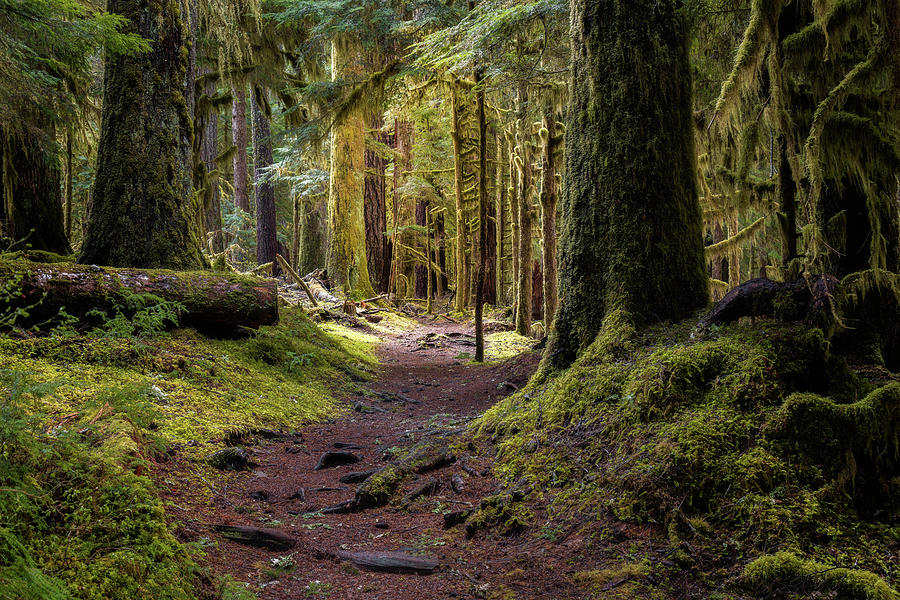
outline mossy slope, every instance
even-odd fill
[[[211,340],[187,329],[151,338],[101,337],[62,331],[53,336],[0,340],[0,579],[0,598],[197,598],[194,557],[202,550],[178,543],[150,476],[154,463],[174,450],[196,463],[195,469],[208,470],[202,460],[231,433],[262,428],[288,430],[334,415],[339,409],[328,387],[364,377],[375,362],[370,350],[373,339],[353,333],[341,337],[322,332],[299,311],[287,310],[280,325],[261,329],[255,336],[242,340]]]
[[[541,490],[551,516],[574,513],[657,524],[668,534],[677,563],[696,566],[702,576],[702,561],[713,560],[738,574],[748,558],[784,549],[828,564],[855,565],[894,582],[900,572],[895,558],[898,549],[897,500],[900,384],[878,386],[859,377],[833,354],[821,331],[764,322],[712,331],[692,331],[690,323],[636,333],[623,313],[615,312],[608,316],[597,339],[570,369],[533,380],[527,388],[495,405],[482,419],[480,433],[491,435],[498,445],[497,473],[508,482]],[[694,557],[677,556],[682,538],[690,540]]]

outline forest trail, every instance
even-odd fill
[[[224,476],[223,483],[205,485],[215,490],[211,506],[192,493],[190,479],[177,463],[163,476],[183,482],[173,491],[174,517],[182,523],[180,536],[209,545],[206,562],[216,576],[227,575],[246,583],[259,599],[305,598],[393,600],[443,598],[572,598],[567,554],[558,545],[533,534],[507,537],[481,532],[468,540],[461,526],[444,529],[444,512],[476,507],[484,497],[497,492],[500,486],[491,473],[490,453],[460,452],[455,463],[406,480],[388,506],[344,514],[321,514],[322,509],[353,499],[358,484],[339,481],[348,473],[370,471],[385,466],[392,449],[407,448],[430,435],[461,428],[503,396],[524,385],[538,364],[539,354],[530,351],[502,364],[473,365],[463,358],[471,328],[441,320],[383,338],[377,350],[382,363],[377,379],[365,385],[369,390],[344,399],[351,409],[330,422],[303,428],[301,436],[272,440],[256,437],[251,443],[256,469]],[[436,559],[439,567],[430,576],[363,571],[336,556],[340,552],[396,551]],[[239,544],[212,531],[216,524],[277,528],[298,540],[291,550],[274,551]],[[323,454],[343,447],[361,460],[354,464],[314,470]],[[437,479],[438,489],[406,504],[403,496]],[[496,596],[497,590],[515,590],[515,596]],[[462,491],[454,491],[451,479],[464,482]]]

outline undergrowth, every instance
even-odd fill
[[[900,533],[898,522],[898,484],[900,473],[900,384],[879,385],[862,379],[834,354],[821,331],[763,321],[703,331],[688,323],[636,332],[622,312],[609,314],[596,341],[569,370],[537,376],[526,388],[496,404],[482,417],[478,432],[491,437],[498,447],[497,474],[511,485],[537,490],[551,517],[563,520],[576,513],[603,522],[614,520],[655,525],[668,540],[672,561],[700,574],[710,565],[726,566],[735,578],[753,558],[785,562],[788,553],[828,565],[866,571],[854,581],[878,581],[863,595],[847,595],[838,584],[831,585],[831,598],[897,598],[887,583],[897,582]],[[759,564],[748,572],[744,587],[760,593]]]
[[[209,469],[202,460],[231,434],[263,428],[291,431],[340,411],[329,390],[367,377],[375,362],[371,349],[375,338],[353,332],[327,333],[316,326],[298,309],[283,310],[280,325],[265,327],[246,339],[216,341],[189,330],[163,331],[178,307],[139,297],[136,307],[96,317],[90,329],[66,319],[58,320],[52,332],[21,332],[0,342],[0,600],[42,598],[197,598],[195,560],[202,550],[176,541],[151,478],[154,462],[177,450],[199,470]]]

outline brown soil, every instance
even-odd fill
[[[248,583],[260,599],[314,598],[392,600],[454,598],[582,598],[588,596],[570,583],[574,571],[586,568],[581,559],[584,541],[573,531],[541,536],[544,515],[538,509],[534,526],[520,534],[505,536],[487,530],[468,540],[461,525],[445,531],[442,512],[477,506],[483,498],[500,490],[491,472],[491,451],[471,452],[451,466],[406,481],[395,500],[433,476],[442,483],[437,493],[402,507],[399,503],[349,514],[309,514],[354,497],[357,484],[341,484],[338,479],[349,472],[375,469],[386,464],[385,452],[392,447],[407,447],[436,429],[460,428],[500,398],[525,383],[535,369],[540,356],[532,351],[502,365],[475,365],[455,358],[468,348],[452,345],[422,348],[418,341],[428,334],[460,335],[472,331],[454,323],[424,323],[420,328],[388,338],[378,348],[383,365],[376,380],[367,385],[374,391],[401,395],[419,402],[383,402],[369,396],[356,395],[345,398],[350,407],[360,402],[377,408],[373,414],[351,410],[330,422],[302,429],[302,436],[277,440],[255,439],[252,447],[258,467],[249,472],[223,474],[219,479],[198,481],[188,465],[177,459],[163,466],[156,475],[172,502],[172,517],[180,523],[178,534],[184,539],[207,544],[206,565],[210,569],[209,586],[223,574]],[[437,558],[441,566],[431,575],[397,574],[364,571],[333,557],[339,551],[400,551]],[[222,537],[212,529],[216,524],[274,526],[297,538],[297,545],[290,551],[272,551],[246,546]],[[335,449],[335,442],[354,444],[361,463],[314,471],[321,454]],[[286,573],[272,569],[272,559],[291,554],[295,567]],[[464,478],[465,488],[458,494],[451,489],[450,480],[455,474]],[[211,504],[209,490],[196,494],[197,484],[213,490]],[[295,498],[302,487],[305,500]]]

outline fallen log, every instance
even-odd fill
[[[243,544],[266,548],[273,550],[286,550],[292,548],[296,543],[296,539],[281,531],[276,529],[269,529],[245,526],[216,525],[215,530],[221,533],[224,537]]]
[[[344,560],[348,560],[358,567],[366,570],[396,573],[431,574],[439,565],[438,561],[429,558],[397,552],[341,552],[337,552],[337,557]]]
[[[179,325],[188,326],[215,333],[230,334],[242,327],[251,328],[278,323],[277,282],[252,276],[206,271],[179,272],[167,270],[144,270],[102,267],[87,265],[37,263],[23,260],[0,261],[0,287],[6,286],[6,294],[0,297],[0,315],[9,310],[24,309],[29,314],[16,322],[19,326],[40,323],[56,316],[62,307],[68,315],[82,318],[95,309],[114,315],[118,310],[129,316],[140,307],[135,305],[135,294],[152,294],[164,300],[182,304],[185,308],[179,318]]]

